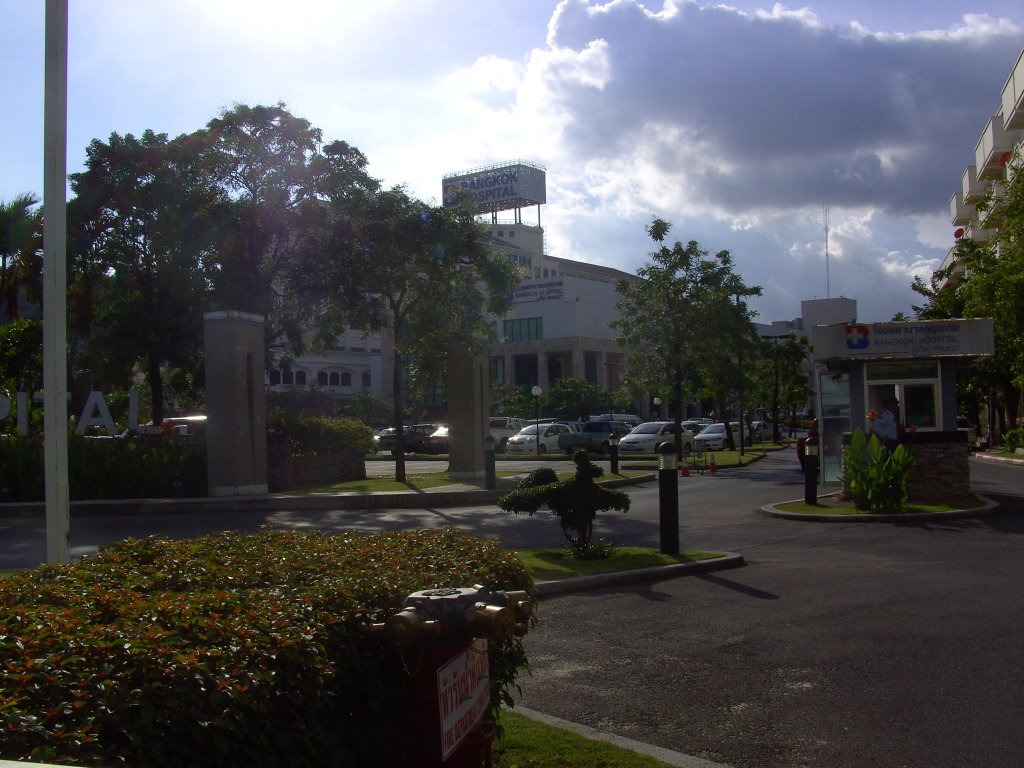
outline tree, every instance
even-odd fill
[[[166,366],[196,366],[200,358],[202,319],[216,261],[213,218],[218,196],[185,139],[168,141],[167,136],[147,129],[140,138],[112,134],[107,144],[94,139],[87,149],[86,170],[70,176],[75,196],[69,212],[75,263],[94,276],[89,285],[93,358],[125,376],[139,363],[144,370],[151,393],[154,423],[162,421],[164,405],[164,373]]]
[[[1008,174],[1004,192],[997,198],[992,195],[978,207],[983,217],[998,208],[1003,218],[995,239],[984,243],[963,237],[956,243],[956,258],[952,266],[936,272],[927,286],[919,277],[911,287],[925,298],[925,304],[913,308],[920,319],[944,319],[962,317],[992,317],[995,330],[995,353],[993,357],[978,360],[960,374],[961,409],[975,422],[980,402],[987,399],[997,420],[992,436],[1016,424],[1021,393],[1024,383],[1024,172]],[[1020,170],[1022,161],[1018,152],[1012,165]]]
[[[558,415],[581,421],[587,421],[592,414],[596,414],[607,408],[610,397],[595,384],[577,378],[565,377],[557,380],[550,386],[547,396],[547,402],[553,412]]]
[[[670,247],[665,242],[671,224],[656,217],[646,231],[659,246],[637,273],[639,280],[621,280],[616,287],[623,299],[616,304],[621,316],[610,325],[618,332],[616,342],[627,351],[629,379],[637,394],[644,391],[673,401],[677,434],[677,455],[681,455],[681,424],[685,402],[689,397],[702,392],[711,392],[722,402],[724,398],[723,389],[740,385],[746,370],[737,356],[738,350],[752,346],[754,334],[749,311],[741,299],[761,294],[761,288],[746,286],[734,271],[730,254],[723,250],[712,256],[694,240],[683,246],[678,240]]]
[[[19,294],[24,293],[29,300],[41,304],[42,296],[42,257],[42,210],[34,207],[40,202],[34,194],[27,193],[18,196],[9,202],[0,200],[0,314],[6,312],[7,318],[16,319],[19,315]]]
[[[487,315],[501,315],[509,308],[508,296],[518,282],[519,270],[511,261],[486,247],[470,207],[436,208],[414,200],[400,186],[332,207],[314,247],[305,252],[309,259],[294,266],[286,292],[305,297],[308,324],[316,329],[314,343],[324,343],[349,326],[391,334],[395,341],[392,356],[393,417],[397,432],[396,480],[405,481],[403,421],[409,407],[427,387],[443,379],[448,343],[455,342],[483,351],[490,331]],[[334,258],[322,258],[319,249],[326,249]]]
[[[14,403],[17,392],[33,393],[42,389],[43,379],[43,335],[41,322],[19,318],[0,325],[0,393]]]

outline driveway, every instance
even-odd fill
[[[1002,511],[985,518],[929,523],[813,523],[765,518],[754,510],[773,469],[785,483],[784,464],[760,464],[760,484],[752,472],[703,482],[729,482],[729,501],[705,500],[686,514],[685,494],[702,499],[706,490],[697,485],[680,490],[685,546],[740,550],[748,563],[746,568],[547,600],[541,605],[538,628],[526,638],[533,676],[522,681],[522,705],[573,722],[740,768],[849,768],[869,766],[1016,768],[1024,764],[1024,649],[1024,539],[1024,468],[971,464],[975,487],[1002,502]]]

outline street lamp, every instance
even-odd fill
[[[540,397],[543,391],[540,385],[534,385],[530,391],[535,399],[535,428],[536,454],[539,458],[540,452],[540,433],[539,428],[540,406]]]

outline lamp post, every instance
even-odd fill
[[[662,402],[660,397],[655,396],[652,401],[656,409],[656,416],[660,421],[661,415],[660,406]]]
[[[535,435],[536,444],[535,446],[536,454],[539,458],[540,452],[540,433],[539,428],[540,406],[540,397],[543,391],[539,385],[534,385],[530,391],[535,399]]]

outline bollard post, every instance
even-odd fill
[[[617,435],[613,434],[609,439],[610,472],[612,474],[619,474],[619,460],[618,451],[619,439]]]
[[[488,490],[496,490],[495,444],[494,436],[488,435],[484,437],[485,457],[485,488]]]
[[[660,531],[660,550],[662,554],[679,555],[679,522],[678,481],[675,448],[670,442],[658,447],[659,465],[659,509]]]
[[[819,449],[817,437],[808,437],[805,442],[805,456],[804,460],[805,466],[804,500],[806,504],[813,505],[817,505],[817,484],[819,464]]]

